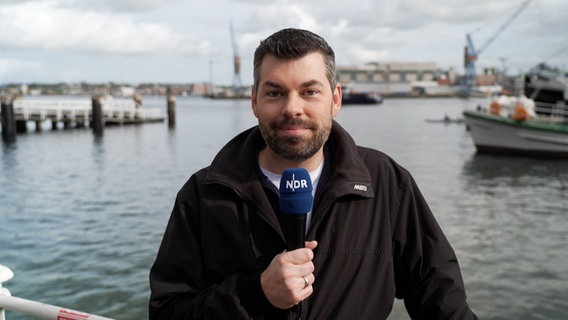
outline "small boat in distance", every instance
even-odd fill
[[[498,99],[492,101],[488,109],[479,107],[475,110],[467,110],[463,112],[465,122],[475,145],[478,153],[487,153],[547,157],[553,157],[568,158],[568,124],[564,120],[567,115],[555,113],[546,116],[538,115],[534,101],[525,97],[516,98],[503,96]]]
[[[453,118],[449,117],[446,113],[442,119],[425,119],[425,122],[432,123],[441,123],[448,124],[455,123],[459,124],[464,122],[464,119],[462,118]]]
[[[349,105],[355,104],[362,105],[360,104],[370,105],[375,105],[383,103],[383,97],[379,93],[375,92],[357,91],[351,88],[347,87],[342,87],[342,105]]]

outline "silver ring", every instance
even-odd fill
[[[308,276],[303,276],[303,278],[305,282],[304,289],[310,286],[310,283],[307,277]]]

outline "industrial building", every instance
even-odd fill
[[[371,91],[378,92],[386,96],[401,96],[431,94],[432,95],[445,95],[449,94],[454,90],[449,85],[456,83],[458,75],[454,68],[446,72],[441,71],[438,67],[435,62],[398,62],[380,63],[374,62],[359,66],[337,66],[337,80],[345,87],[344,90],[367,91]]]

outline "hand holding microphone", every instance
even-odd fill
[[[307,212],[311,211],[313,199],[311,178],[308,172],[302,168],[292,168],[284,171],[280,183],[280,213],[284,215],[286,225],[284,229],[287,245],[287,251],[276,256],[268,267],[261,275],[261,286],[266,297],[274,306],[284,309],[290,308],[310,296],[313,292],[312,285],[315,279],[313,275],[314,267],[312,262],[313,256],[313,251],[317,245],[316,241],[305,242]]]

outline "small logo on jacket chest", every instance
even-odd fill
[[[354,186],[354,190],[365,191],[367,191],[367,186],[358,184],[355,184]]]

